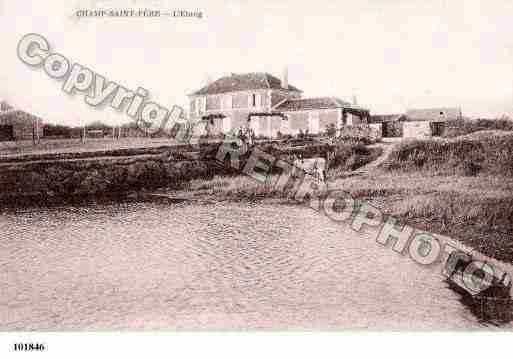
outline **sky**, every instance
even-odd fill
[[[85,104],[83,94],[68,95],[62,91],[62,81],[50,78],[42,68],[32,68],[21,62],[16,53],[17,43],[26,33],[39,33],[47,39],[52,50],[132,90],[142,87],[148,90],[150,99],[170,109],[175,105],[187,107],[187,94],[203,86],[207,78],[216,78],[228,73],[269,72],[279,76],[284,67],[288,67],[289,83],[303,90],[305,97],[334,96],[350,101],[354,93],[360,105],[368,107],[373,114],[401,113],[410,108],[460,106],[464,115],[490,117],[505,114],[513,116],[513,1],[412,1],[396,0],[336,1],[319,0],[306,2],[290,1],[150,1],[128,0],[98,1],[92,0],[44,1],[0,1],[0,36],[2,51],[0,58],[0,97],[51,122],[74,125],[99,119],[114,124],[131,120],[125,113],[108,108],[97,109]],[[202,11],[203,18],[76,18],[76,9],[118,8]]]

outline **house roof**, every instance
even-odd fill
[[[218,94],[230,92],[261,89],[283,89],[281,86],[281,80],[274,76],[268,73],[255,73],[235,74],[233,73],[229,76],[224,76],[204,87],[190,94],[191,95],[201,95]],[[291,91],[303,92],[301,90],[289,84],[287,90]]]
[[[414,109],[407,110],[405,114],[407,120],[412,121],[438,121],[455,120],[461,118],[461,108],[443,107],[438,108]]]
[[[276,105],[274,110],[279,111],[299,111],[317,109],[327,109],[348,108],[353,106],[350,103],[334,97],[321,97],[317,98],[290,99],[288,99]]]

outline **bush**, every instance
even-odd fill
[[[335,124],[334,125],[333,123],[326,126],[326,131],[325,131],[327,136],[331,138],[335,137],[337,132]]]
[[[426,170],[433,171],[439,174],[453,175],[474,176],[482,173],[508,175],[513,175],[513,134],[506,136],[495,136],[491,135],[485,138],[470,138],[466,136],[444,141],[436,140],[415,140],[407,142],[401,144],[392,151],[384,167],[389,170],[401,170],[405,171]]]
[[[340,131],[340,134],[338,138],[339,141],[343,141],[347,143],[360,144],[368,145],[377,142],[379,137],[376,131],[366,124],[360,125],[351,125],[343,126]]]
[[[373,152],[362,144],[347,144],[342,142],[338,142],[336,146],[333,160],[330,164],[330,168],[337,168],[346,171],[350,170],[354,170],[362,166],[371,161],[376,157]]]

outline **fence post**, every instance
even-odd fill
[[[39,125],[39,118],[36,118],[36,134],[37,144],[41,143],[40,142]]]

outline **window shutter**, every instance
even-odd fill
[[[288,134],[290,131],[290,119],[280,119],[281,123],[281,132],[285,134]]]
[[[194,99],[190,101],[190,111],[192,114],[196,113],[196,103],[195,99]]]
[[[230,117],[226,117],[222,119],[223,134],[224,133],[226,134],[230,132],[231,128],[231,119]]]
[[[261,107],[261,94],[256,94],[256,99],[255,104],[256,102],[256,107]]]

